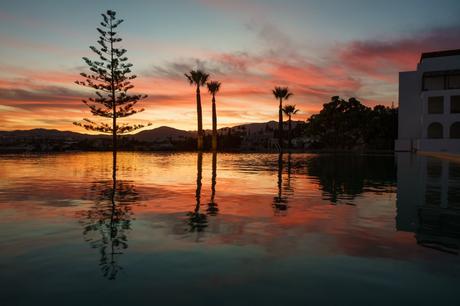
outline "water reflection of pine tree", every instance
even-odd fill
[[[115,180],[104,182],[99,182],[93,185],[91,189],[91,198],[95,203],[90,209],[79,214],[80,222],[84,226],[83,235],[85,240],[89,243],[91,247],[99,250],[100,257],[99,262],[103,276],[111,280],[116,279],[118,272],[123,269],[118,263],[119,257],[128,246],[128,242],[127,232],[131,229],[132,211],[132,203],[138,200],[139,196],[135,190],[133,185],[126,182]]]
[[[208,226],[207,218],[206,214],[200,212],[201,199],[202,177],[202,171],[203,153],[198,151],[197,160],[197,168],[196,191],[195,195],[196,201],[196,205],[194,211],[188,213],[188,223],[190,232],[202,232]]]

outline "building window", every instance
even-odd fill
[[[459,139],[460,137],[460,122],[456,122],[452,124],[450,128],[450,138]]]
[[[423,83],[423,89],[426,90],[443,90],[445,86],[445,81],[444,76],[424,76]]]
[[[460,113],[460,96],[451,96],[450,111],[452,113]]]
[[[453,74],[448,76],[448,88],[451,89],[459,89],[460,87],[460,74]]]
[[[443,96],[438,96],[434,97],[428,97],[428,113],[431,114],[442,114],[444,111],[444,100]]]
[[[443,125],[437,122],[433,122],[435,123],[432,123],[428,126],[427,133],[428,138],[432,139],[436,139],[443,138]]]
[[[425,72],[423,75],[423,91],[435,90],[456,89],[460,89],[460,70],[451,70],[447,71],[435,71]]]

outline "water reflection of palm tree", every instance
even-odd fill
[[[217,204],[215,201],[216,184],[217,172],[217,153],[218,152],[214,151],[212,157],[212,175],[211,192],[211,196],[210,201],[208,205],[207,211],[208,215],[214,216],[218,214],[219,209]]]
[[[282,195],[282,186],[283,182],[282,178],[283,170],[283,155],[281,152],[278,157],[278,179],[277,183],[278,193],[276,197],[274,197],[273,206],[276,214],[282,214],[286,212],[288,207],[287,202],[287,197]]]
[[[195,195],[196,201],[196,205],[194,211],[188,213],[188,224],[191,232],[202,232],[207,226],[207,218],[206,214],[202,214],[200,211],[201,201],[202,175],[202,169],[203,153],[198,151],[197,160],[197,168],[196,191]]]
[[[290,193],[294,192],[293,191],[293,189],[291,185],[291,170],[292,166],[291,161],[291,153],[288,153],[287,170],[287,180],[285,190]]]
[[[113,180],[104,182],[95,183],[90,190],[92,194],[90,198],[94,201],[94,205],[87,211],[80,213],[80,222],[84,227],[83,234],[86,241],[89,242],[92,248],[99,249],[100,257],[100,266],[104,277],[112,280],[116,278],[118,273],[123,268],[118,264],[119,257],[128,246],[128,242],[127,233],[131,228],[132,211],[131,204],[139,199],[139,197],[132,184],[116,180],[115,167],[113,169]]]

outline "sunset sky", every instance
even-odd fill
[[[135,92],[146,93],[150,97],[140,104],[146,111],[130,118],[129,122],[151,122],[154,127],[166,125],[182,129],[196,130],[196,111],[194,90],[187,82],[183,74],[191,69],[202,68],[211,73],[211,78],[223,82],[221,93],[217,96],[219,127],[251,122],[261,122],[277,119],[277,103],[270,92],[274,85],[288,86],[295,93],[290,102],[302,109],[297,118],[303,119],[320,110],[322,105],[332,96],[355,97],[368,105],[397,103],[397,89],[398,71],[415,69],[421,52],[456,48],[460,48],[460,0],[395,0],[379,1],[357,0],[274,0],[256,1],[230,0],[108,1],[11,1],[1,0],[0,5],[0,130],[51,128],[84,132],[81,128],[72,125],[73,121],[91,117],[87,107],[80,102],[89,92],[73,83],[86,68],[81,58],[85,56],[94,57],[88,46],[96,44],[100,13],[112,8],[125,21],[118,29],[137,77]],[[204,128],[211,128],[210,96],[203,90]]]

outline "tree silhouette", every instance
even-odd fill
[[[397,134],[397,126],[395,118],[398,110],[380,105],[375,106],[373,109],[366,106],[356,99],[352,98],[346,100],[334,95],[329,103],[325,103],[320,113],[313,115],[307,120],[305,129],[306,135],[315,139],[313,146],[317,148],[323,148],[337,150],[348,150],[368,148],[371,149],[392,149],[394,144],[394,139]]]
[[[212,149],[213,151],[217,150],[217,119],[216,104],[215,97],[216,93],[220,90],[221,83],[217,81],[212,81],[207,83],[208,90],[212,95]]]
[[[124,54],[128,51],[123,48],[116,47],[116,44],[122,41],[115,30],[124,20],[116,18],[116,11],[108,10],[106,14],[102,14],[103,20],[97,30],[100,34],[98,42],[99,47],[91,46],[89,47],[99,58],[99,60],[91,60],[86,57],[82,58],[89,67],[90,73],[79,73],[86,80],[82,81],[75,81],[76,84],[95,89],[95,96],[81,101],[90,108],[91,113],[95,116],[112,119],[112,123],[100,122],[96,122],[89,119],[85,119],[81,122],[74,122],[75,125],[83,127],[88,130],[111,134],[113,135],[113,148],[114,166],[116,163],[117,139],[117,135],[125,134],[144,127],[144,125],[137,124],[131,125],[125,123],[121,125],[117,124],[117,119],[130,116],[144,110],[134,108],[137,102],[148,97],[145,95],[127,93],[135,86],[130,82],[137,77],[131,73],[132,64],[127,62],[128,58]]]
[[[279,146],[281,151],[283,147],[283,117],[282,113],[283,103],[282,105],[283,99],[286,100],[290,98],[290,97],[294,94],[289,91],[288,87],[275,87],[272,91],[272,92],[276,99],[279,99],[279,117],[278,132]]]
[[[299,109],[296,108],[296,105],[286,105],[282,110],[288,117],[288,148],[291,149],[291,131],[292,127],[291,125],[292,119],[291,121],[292,115],[298,114]]]
[[[200,87],[205,85],[210,75],[200,70],[193,70],[188,74],[184,74],[190,83],[190,85],[196,85],[196,91],[197,113],[198,134],[197,137],[197,149],[202,151],[203,147],[203,142],[204,134],[203,136],[202,117],[202,111],[201,100]]]
[[[98,249],[100,254],[99,265],[104,277],[110,280],[114,280],[122,269],[119,263],[119,258],[128,247],[128,237],[127,233],[131,230],[132,210],[132,204],[138,201],[140,198],[133,185],[127,182],[117,181],[116,177],[112,181],[100,182],[94,184],[90,189],[90,200],[94,201],[94,205],[88,210],[79,213],[80,222],[84,228],[83,233],[84,239],[89,243],[92,248]]]

